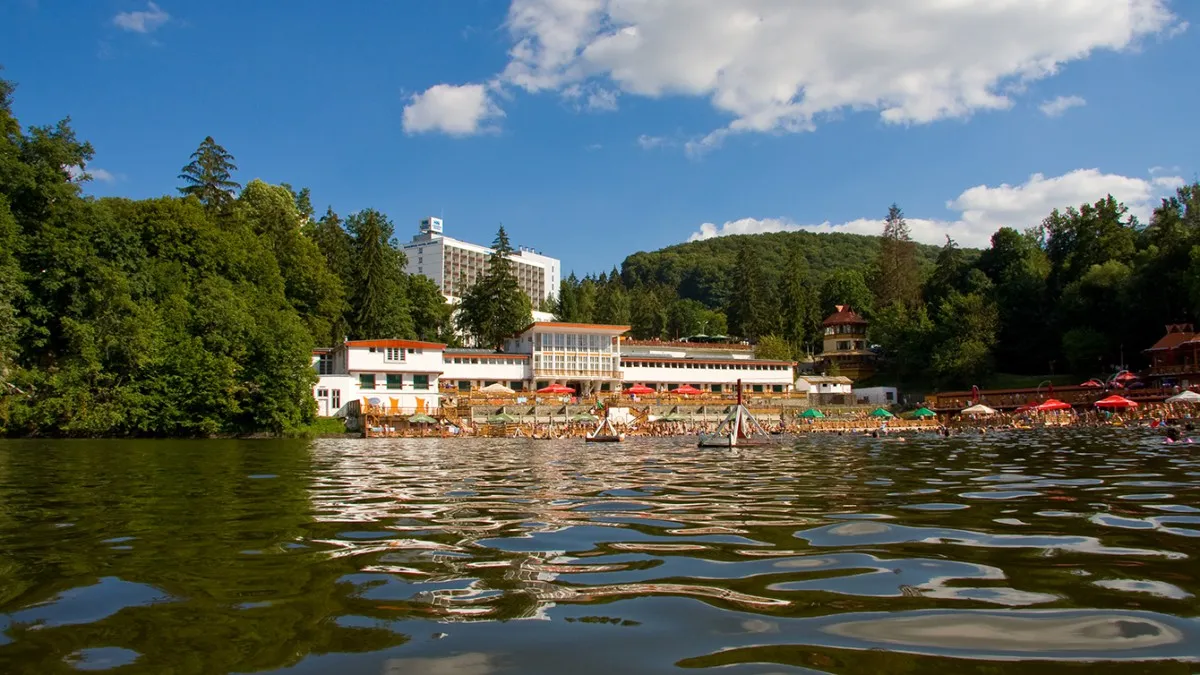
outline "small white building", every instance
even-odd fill
[[[792,390],[794,362],[756,359],[750,345],[626,340],[622,344],[621,364],[623,380],[628,385],[641,384],[664,392],[685,384],[705,392],[724,393],[735,391],[737,381],[742,379],[744,391],[752,393],[787,393]]]
[[[337,347],[314,350],[313,360],[319,379],[313,390],[320,416],[343,416],[350,401],[367,401],[399,413],[436,412],[440,403],[439,381],[443,371],[443,344],[408,340],[350,340]]]
[[[517,392],[526,391],[530,388],[530,354],[496,352],[492,350],[480,349],[465,349],[447,348],[443,354],[444,362],[442,380],[442,390],[447,392],[452,391],[467,392],[495,384],[501,384],[510,388]]]
[[[848,395],[852,393],[852,381],[846,376],[827,376],[805,375],[796,379],[795,384],[796,390],[810,395],[825,394],[844,394]]]
[[[898,390],[894,387],[881,387],[853,388],[853,395],[858,403],[886,406],[893,405],[898,403]]]

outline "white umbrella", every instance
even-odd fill
[[[515,393],[514,390],[500,383],[496,383],[484,387],[479,391],[489,393],[510,394]]]
[[[984,415],[993,415],[997,413],[996,410],[980,403],[967,408],[961,411],[961,414]]]
[[[1166,399],[1166,403],[1200,403],[1200,394],[1189,390],[1188,390]]]

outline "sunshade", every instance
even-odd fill
[[[814,408],[810,408],[801,413],[800,416],[801,418],[810,419],[822,419],[826,417],[824,413],[819,410]]]
[[[690,385],[685,384],[671,390],[671,393],[680,394],[686,394],[690,395],[703,393],[702,391]]]
[[[638,384],[624,390],[624,393],[628,394],[643,395],[656,393],[656,390],[644,385]]]
[[[679,422],[688,421],[687,417],[678,413],[673,412],[658,418],[656,421],[663,422]]]
[[[961,411],[961,414],[978,415],[992,415],[997,413],[996,410],[983,404],[976,404]]]
[[[1124,371],[1113,378],[1117,381],[1124,382],[1138,379],[1137,375],[1134,374],[1128,371]]]
[[[494,393],[511,394],[516,392],[509,387],[499,383],[495,383],[484,387],[479,391],[487,393]]]
[[[873,411],[870,415],[871,417],[886,418],[893,418],[894,416],[891,412],[881,407]]]
[[[1095,403],[1095,407],[1119,409],[1133,408],[1139,406],[1136,402],[1118,395],[1113,395],[1100,400]]]
[[[500,414],[489,416],[487,419],[488,423],[494,424],[511,423],[517,422],[517,418],[506,413],[500,413]]]
[[[1200,394],[1189,390],[1166,399],[1166,403],[1200,403]]]
[[[572,422],[596,422],[599,418],[595,415],[588,413],[578,413],[568,418]]]
[[[933,411],[925,407],[922,407],[912,413],[912,416],[916,418],[921,418],[936,417],[936,413]]]
[[[1078,385],[1087,388],[1104,388],[1104,383],[1096,379],[1090,379]]]
[[[422,413],[418,413],[408,417],[407,419],[409,423],[418,424],[436,424],[437,420],[430,416]]]
[[[555,383],[541,389],[537,390],[537,393],[542,394],[567,394],[576,392],[573,388],[563,385]]]
[[[1069,404],[1056,399],[1047,399],[1047,400],[1036,406],[1032,409],[1039,411],[1054,411],[1069,410],[1073,407]]]

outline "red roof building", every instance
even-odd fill
[[[1164,379],[1175,380],[1174,384],[1187,388],[1200,382],[1200,334],[1196,333],[1192,324],[1167,324],[1165,335],[1145,351],[1150,360],[1150,376]]]
[[[822,323],[824,330],[823,351],[818,357],[827,372],[832,372],[856,380],[864,379],[875,372],[875,355],[869,348],[867,337],[868,322],[847,305],[838,305],[835,312],[825,319]]]

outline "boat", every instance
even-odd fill
[[[626,438],[624,434],[617,431],[613,426],[606,413],[596,429],[588,433],[585,437],[585,442],[594,443],[608,443],[621,442]]]
[[[742,384],[740,378],[737,383],[737,403],[712,434],[700,434],[698,447],[706,448],[727,448],[760,446],[769,444],[769,435],[749,411],[742,403]]]

